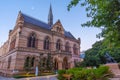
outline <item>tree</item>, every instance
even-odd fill
[[[50,53],[48,53],[46,65],[46,69],[49,71],[52,71],[53,69],[53,58],[52,58]]]
[[[70,10],[71,7],[75,6],[79,3],[82,5],[80,6],[85,6],[86,8],[87,13],[87,17],[90,17],[91,19],[92,20],[85,22],[87,23],[82,24],[82,26],[93,27],[97,27],[102,29],[102,32],[96,36],[98,37],[101,38],[99,37],[104,37],[105,41],[104,40],[105,44],[109,45],[108,44],[110,45],[107,47],[112,47],[112,46],[116,47],[120,47],[120,0],[72,0],[68,6],[68,10]]]
[[[31,61],[30,57],[27,57],[25,60],[24,67],[25,71],[29,72],[30,71],[32,70],[31,62],[30,59]]]
[[[40,68],[38,68],[40,72],[40,74],[44,71],[43,60],[43,53],[40,53],[39,58],[39,62],[38,67]]]
[[[51,55],[51,53],[48,53],[46,57],[42,56],[45,54],[41,53],[40,52],[39,61],[39,70],[41,73],[46,71],[50,71],[49,72],[53,70],[53,59]]]
[[[103,41],[99,41],[93,44],[91,49],[86,50],[85,53],[84,64],[87,66],[100,66],[98,65],[106,63],[106,61],[104,57],[104,53],[105,53],[104,49],[107,49],[104,47],[107,47],[102,45],[103,43]]]
[[[100,41],[98,41],[92,45],[92,48],[87,50],[86,52],[85,50],[85,56],[84,61],[79,65],[86,66],[99,66],[101,64],[105,64],[106,63],[105,54],[107,51],[110,55],[110,57],[111,55],[116,62],[120,62],[120,48],[107,48],[107,45],[104,45],[104,40]]]

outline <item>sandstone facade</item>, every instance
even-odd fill
[[[21,12],[19,12],[16,22],[16,24],[13,30],[10,30],[8,39],[4,44],[4,45],[0,47],[0,73],[9,74],[14,74],[19,73],[24,71],[24,67],[26,59],[32,59],[32,66],[34,70],[37,65],[38,65],[40,54],[43,53],[43,56],[41,57],[45,57],[48,55],[46,54],[51,54],[55,63],[55,67],[58,69],[65,69],[74,67],[76,61],[80,61],[80,38],[76,39],[70,32],[65,31],[59,19],[55,24],[47,24],[36,19],[32,18],[27,15],[26,15]],[[49,18],[51,14],[49,12]],[[50,18],[49,20],[51,20]]]

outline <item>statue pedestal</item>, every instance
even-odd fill
[[[118,63],[106,63],[108,64],[104,64],[109,67],[109,68],[113,73],[115,78],[116,77],[120,77],[120,69],[118,65]]]

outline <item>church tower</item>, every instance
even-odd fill
[[[50,7],[48,17],[48,23],[51,27],[53,24],[53,19],[52,8],[50,4]]]

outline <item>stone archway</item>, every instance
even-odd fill
[[[68,69],[69,68],[68,59],[69,58],[65,57],[63,59],[63,65],[62,63],[63,69]]]
[[[54,70],[58,70],[58,61],[55,57],[54,62]]]

